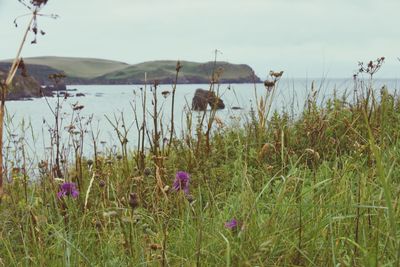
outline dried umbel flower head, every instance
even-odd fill
[[[284,71],[276,72],[275,72],[271,70],[269,74],[270,74],[270,76],[276,79],[281,77],[283,75]]]
[[[360,73],[365,73],[370,75],[371,77],[380,69],[384,62],[385,58],[386,57],[382,57],[378,58],[374,61],[372,61],[372,60],[368,62],[367,66],[362,62],[360,62],[358,63],[359,67],[358,73],[355,74],[355,76]]]
[[[18,27],[17,20],[22,17],[29,15],[33,16],[31,25],[29,25],[28,29],[32,31],[34,34],[34,38],[31,42],[31,44],[35,44],[37,43],[37,39],[36,38],[38,33],[42,34],[40,35],[45,35],[44,31],[38,29],[38,19],[36,19],[40,16],[44,17],[49,17],[54,19],[58,18],[58,15],[50,14],[52,15],[47,15],[39,13],[41,9],[42,8],[47,4],[48,0],[18,0],[20,3],[30,10],[30,13],[18,17],[14,20],[14,24],[17,28]]]
[[[47,4],[48,0],[32,0],[30,1],[33,6],[39,7],[43,6]]]
[[[264,84],[265,88],[269,91],[272,90],[275,85],[275,82],[274,81],[266,80],[265,79]]]

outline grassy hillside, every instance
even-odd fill
[[[68,84],[140,84],[145,82],[145,73],[147,73],[147,81],[157,80],[163,83],[170,83],[174,81],[176,73],[176,60],[168,60],[152,61],[131,65],[121,62],[101,59],[83,58],[53,57],[36,57],[32,58],[24,58],[24,61],[30,74],[39,81],[46,83],[49,73],[64,72],[68,78],[64,81]],[[242,83],[247,82],[260,81],[258,77],[254,76],[252,68],[244,64],[233,64],[226,62],[218,62],[214,67],[214,62],[198,63],[196,62],[182,61],[182,68],[179,74],[179,83],[209,83],[213,70],[222,69],[219,81],[223,83]],[[0,61],[0,65],[10,64],[9,60]]]
[[[156,61],[146,62],[130,66],[120,70],[109,73],[101,77],[110,80],[119,80],[123,79],[136,80],[140,80],[144,81],[144,74],[146,71],[148,80],[155,80],[153,79],[164,80],[173,79],[175,76],[176,61],[169,61],[165,60],[163,61]],[[210,78],[214,68],[214,62],[199,63],[186,61],[182,61],[181,63],[183,67],[179,75],[180,79],[180,82],[194,82],[198,81],[207,82]],[[248,65],[240,64],[233,64],[225,62],[217,62],[216,69],[221,67],[223,70],[221,77],[220,77],[222,81],[233,80],[240,82],[240,80],[250,80],[253,75],[253,70]]]
[[[122,62],[100,59],[85,58],[63,57],[35,57],[33,58],[24,58],[25,63],[28,64],[44,65],[49,67],[63,71],[70,77],[87,78],[92,78],[103,75],[110,72],[125,68],[129,65]]]

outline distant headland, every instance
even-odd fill
[[[62,73],[66,74],[65,84],[145,84],[145,74],[146,72],[147,82],[151,82],[155,80],[162,84],[166,84],[174,82],[176,71],[176,65],[177,61],[169,60],[162,60],[145,62],[131,65],[123,62],[102,59],[86,58],[62,57],[34,57],[30,58],[23,58],[29,75],[38,81],[41,85],[48,85],[50,82],[48,78],[49,74]],[[181,61],[182,66],[178,78],[178,83],[183,84],[209,83],[214,70],[220,70],[219,83],[245,83],[260,82],[260,79],[254,73],[253,69],[249,66],[245,64],[235,64],[219,61],[215,63],[211,62],[200,63],[187,61]],[[0,69],[6,70],[11,61],[9,60],[0,60]]]

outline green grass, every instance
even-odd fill
[[[126,79],[144,82],[144,76],[146,72],[148,80],[152,80],[156,79],[161,80],[172,79],[175,75],[176,61],[172,61],[164,60],[145,62],[137,64],[131,65],[121,62],[109,60],[89,58],[59,57],[52,57],[38,57],[24,58],[25,63],[29,64],[42,65],[50,67],[60,71],[64,71],[67,76],[71,78],[86,79],[94,79],[97,81],[112,80],[126,80]],[[181,61],[183,67],[180,74],[180,78],[184,81],[192,81],[205,83],[209,82],[214,66],[214,62],[200,63],[185,61]],[[222,67],[223,71],[220,79],[242,81],[253,81],[253,70],[247,65],[233,64],[225,62],[218,62],[215,68]]]
[[[23,176],[15,174],[13,182],[6,187],[6,195],[0,206],[0,265],[14,266],[192,266],[199,264],[206,266],[399,266],[400,214],[399,208],[400,176],[400,100],[382,90],[380,103],[368,103],[364,98],[351,105],[341,99],[332,99],[323,106],[318,106],[312,97],[300,117],[290,118],[288,114],[274,113],[267,123],[261,123],[257,117],[249,115],[248,123],[241,127],[233,122],[217,126],[213,132],[210,150],[205,149],[204,141],[188,135],[181,139],[174,140],[169,155],[165,149],[160,152],[165,158],[160,162],[149,150],[146,154],[146,164],[151,170],[149,175],[137,166],[137,154],[133,150],[127,158],[99,157],[92,170],[88,169],[84,159],[80,194],[78,198],[57,199],[58,184],[47,171],[43,174],[38,182],[28,186],[26,196]],[[178,169],[191,174],[190,190],[194,200],[191,204],[182,192],[169,191],[165,196],[157,183],[157,177],[166,185],[171,186]],[[133,210],[128,204],[131,191],[139,195],[140,206]],[[235,230],[225,228],[224,223],[235,217],[241,225]],[[92,176],[94,182],[89,194],[87,210],[84,202]],[[76,181],[78,174],[71,168],[68,180]],[[196,147],[197,142],[201,143],[199,151]]]
[[[158,61],[146,62],[133,65],[121,70],[108,73],[104,77],[108,79],[123,79],[127,78],[138,79],[142,79],[145,72],[147,73],[149,79],[167,79],[175,76],[176,61],[170,61],[166,60],[164,61]],[[209,80],[213,71],[214,66],[214,62],[203,63],[199,63],[186,61],[182,61],[181,63],[183,67],[180,74],[181,79],[196,77],[206,80]],[[224,70],[221,76],[221,79],[248,79],[253,76],[252,70],[249,66],[232,64],[225,62],[218,62],[215,68],[222,67]]]
[[[109,60],[89,58],[62,57],[55,57],[50,56],[46,57],[40,57],[24,58],[25,63],[30,64],[44,65],[60,70],[64,71],[67,75],[71,77],[84,78],[94,78],[105,74],[111,72],[122,69],[128,66],[128,64],[121,62]]]

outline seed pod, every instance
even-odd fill
[[[139,201],[138,197],[136,193],[130,193],[129,204],[130,205],[132,209],[136,209],[139,205]]]

